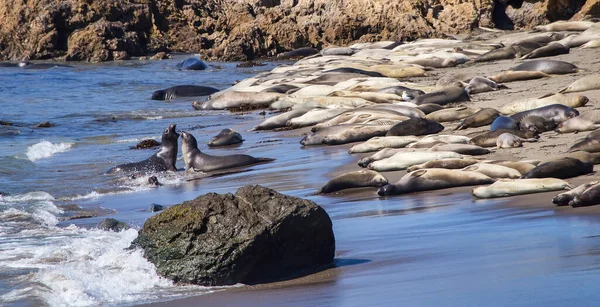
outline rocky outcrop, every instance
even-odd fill
[[[353,42],[414,39],[424,37],[441,37],[445,35],[473,30],[480,26],[493,27],[498,23],[505,28],[527,28],[561,19],[568,19],[584,5],[584,0],[452,0],[403,0],[399,1],[377,0],[244,0],[233,1],[219,0],[117,0],[99,1],[75,0],[0,0],[0,58],[5,60],[40,59],[61,57],[67,60],[100,61],[122,59],[164,51],[201,53],[208,59],[245,61],[264,56],[273,56],[281,52],[307,46],[320,48],[330,45],[346,45]],[[598,17],[597,0],[588,0],[580,15]]]
[[[244,186],[234,194],[221,194],[210,193],[171,207],[147,220],[132,246],[143,248],[145,257],[155,265],[158,273],[176,282],[206,285],[229,285],[239,283],[251,284],[278,280],[331,264],[334,256],[335,244],[331,220],[324,210],[311,201],[283,195],[262,186]]]

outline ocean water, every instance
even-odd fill
[[[600,224],[595,216],[566,215],[552,207],[530,209],[510,204],[532,201],[528,198],[487,201],[474,201],[466,188],[381,198],[372,189],[327,196],[310,195],[344,166],[354,165],[359,157],[347,154],[347,146],[303,147],[298,143],[306,131],[247,131],[264,118],[258,111],[234,114],[221,111],[196,111],[191,106],[192,99],[181,98],[167,102],[149,100],[152,91],[182,84],[199,84],[224,89],[236,81],[269,70],[283,63],[269,63],[264,67],[236,68],[234,63],[217,63],[223,68],[204,71],[179,71],[174,67],[184,56],[164,61],[134,61],[38,70],[0,68],[0,120],[12,122],[14,126],[0,126],[0,235],[0,306],[129,306],[169,301],[172,306],[214,305],[218,294],[225,293],[226,304],[348,306],[385,305],[428,306],[587,305],[600,299],[595,287],[600,266]],[[152,203],[170,206],[209,192],[232,192],[246,184],[261,184],[287,194],[311,199],[323,206],[332,218],[336,237],[336,266],[326,279],[311,283],[267,290],[219,288],[175,285],[157,275],[153,266],[142,257],[141,251],[127,249],[146,219],[155,214],[147,211]],[[260,157],[276,158],[275,162],[251,167],[239,173],[188,181],[182,172],[156,175],[163,186],[150,187],[146,177],[133,178],[104,174],[107,169],[118,164],[143,160],[156,151],[128,149],[144,138],[158,139],[165,128],[172,123],[196,136],[201,150],[214,154],[245,153]],[[223,128],[234,128],[246,139],[242,145],[210,150],[205,144]],[[133,229],[117,233],[98,229],[94,226],[108,216],[128,223]],[[45,120],[55,124],[53,128],[32,128]],[[192,296],[208,300],[196,303],[178,300]],[[181,170],[185,166],[180,158],[176,164]],[[551,199],[551,192],[539,196]]]

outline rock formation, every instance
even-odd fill
[[[132,244],[143,248],[145,257],[155,265],[159,274],[177,282],[205,285],[229,285],[239,283],[251,284],[277,280],[332,264],[335,248],[335,242],[330,218],[324,210],[311,201],[283,195],[261,186],[244,186],[234,194],[221,194],[210,193],[171,207],[148,219]]]

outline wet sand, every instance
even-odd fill
[[[257,167],[258,172],[250,172],[228,177],[203,179],[197,183],[203,186],[179,197],[189,199],[203,191],[225,192],[247,183],[262,184],[287,194],[308,198],[323,206],[332,218],[336,240],[336,267],[308,276],[284,282],[253,286],[237,287],[204,295],[163,303],[156,303],[149,306],[168,306],[297,305],[334,306],[380,305],[435,306],[443,305],[478,306],[534,305],[559,306],[579,304],[588,305],[600,298],[595,286],[600,266],[600,206],[583,208],[555,207],[550,201],[559,191],[489,200],[476,200],[470,193],[472,187],[458,188],[379,198],[375,188],[356,189],[330,195],[309,196],[334,175],[360,169],[356,163],[360,158],[371,154],[348,154],[347,149],[353,145],[302,147],[297,143],[306,129],[277,132],[252,132],[249,143],[261,140],[280,140],[254,150],[279,158],[274,164]],[[512,101],[557,92],[579,78],[600,71],[597,49],[574,49],[568,54],[551,58],[574,63],[586,71],[568,75],[556,75],[550,78],[506,83],[508,89],[474,95],[468,106],[498,108]],[[537,143],[524,143],[524,147],[497,150],[480,158],[513,160],[545,159],[565,152],[576,140],[588,134],[561,134],[545,132]],[[432,70],[429,77],[410,79],[421,84],[432,85],[443,75],[460,73],[466,77],[495,75],[516,65],[519,60],[505,60],[491,63],[468,64],[453,68]],[[600,90],[567,95],[585,95],[591,100],[586,106],[578,109],[581,113],[599,108]],[[452,131],[458,123],[444,123],[445,129],[441,134],[473,135],[486,131],[490,127]],[[566,180],[575,185],[600,178],[597,174]],[[240,127],[250,127],[259,121],[256,110]],[[406,171],[381,173],[395,183]]]

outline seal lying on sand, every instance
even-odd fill
[[[569,205],[569,204],[575,197],[580,195],[585,191],[591,187],[597,185],[600,181],[593,181],[591,182],[585,183],[567,192],[561,193],[555,196],[552,200],[552,202],[558,206],[564,206]]]
[[[571,187],[566,181],[554,178],[542,178],[544,179],[535,178],[533,179],[501,179],[489,186],[473,188],[472,193],[476,198],[491,198],[504,197],[527,194],[570,189]]]
[[[593,172],[594,163],[588,162],[583,162],[577,159],[567,157],[548,162],[542,163],[537,166],[521,177],[524,178],[545,178],[549,177],[554,178],[565,179],[587,174]]]
[[[260,163],[273,161],[276,159],[266,158],[257,158],[247,155],[240,154],[223,156],[214,156],[202,153],[198,148],[196,138],[192,135],[183,131],[181,132],[182,138],[182,150],[184,161],[186,166],[186,170],[192,169],[193,170],[206,172],[225,169],[245,166]]]
[[[206,86],[186,85],[178,85],[180,86],[175,86],[162,90],[158,90],[153,92],[151,100],[171,100],[178,97],[186,97],[207,96],[215,93],[219,91],[218,89],[211,87]]]
[[[385,177],[378,173],[374,171],[368,170],[362,170],[343,174],[334,178],[329,181],[315,193],[317,194],[330,193],[335,192],[340,190],[352,188],[367,187],[380,187],[388,183],[388,181]]]
[[[495,180],[485,175],[478,172],[457,170],[441,169],[423,169],[411,172],[402,177],[397,183],[385,185],[378,190],[379,196],[404,194],[412,192],[424,191],[464,186],[477,185],[493,183]]]
[[[105,173],[110,174],[132,172],[136,172],[149,173],[153,172],[176,171],[176,167],[175,167],[178,149],[178,142],[177,142],[179,135],[176,131],[176,125],[173,124],[163,131],[160,151],[143,161],[130,163],[119,165],[110,169]]]

